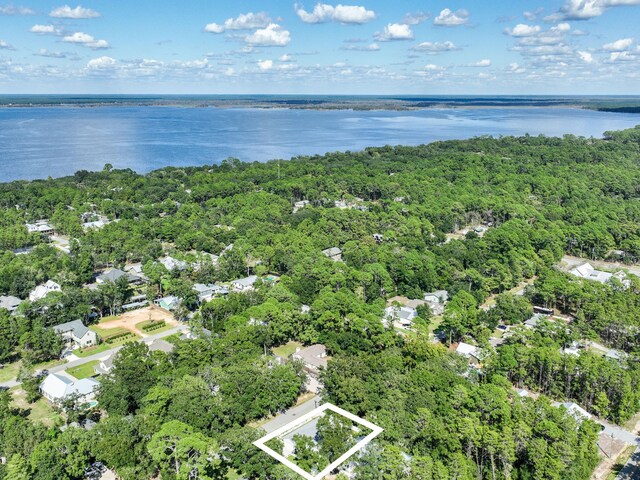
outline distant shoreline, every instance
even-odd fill
[[[131,95],[0,95],[0,108],[92,108],[115,107],[165,107],[188,108],[218,108],[222,109],[241,108],[267,109],[310,110],[342,110],[365,111],[381,110],[392,111],[409,111],[429,109],[522,108],[546,108],[551,107],[580,108],[617,113],[640,113],[640,97],[595,96],[591,97],[565,96],[391,96],[321,96],[235,95],[145,95],[141,96]]]

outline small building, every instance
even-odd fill
[[[338,261],[342,261],[342,251],[340,248],[336,247],[332,247],[322,251],[323,254],[332,260],[337,262]]]
[[[133,263],[125,265],[124,270],[126,273],[138,276],[143,276],[142,266],[142,262],[135,262],[137,263]]]
[[[29,300],[33,302],[41,299],[46,297],[50,293],[56,291],[61,291],[61,286],[57,283],[49,279],[47,282],[43,284],[38,286],[29,293]]]
[[[15,312],[20,304],[22,303],[22,300],[16,297],[12,296],[0,296],[0,308],[6,309],[11,313]]]
[[[529,329],[536,329],[543,319],[548,319],[550,318],[545,315],[536,313],[530,318],[524,322],[524,326]]]
[[[176,309],[180,305],[181,301],[178,297],[174,296],[167,296],[162,298],[154,300],[154,304],[166,310],[172,311]]]
[[[103,284],[109,282],[116,283],[119,279],[123,277],[127,279],[128,283],[138,284],[142,282],[142,278],[136,275],[129,273],[127,273],[119,269],[114,268],[101,274],[96,277],[96,283]]]
[[[96,375],[106,375],[110,373],[113,369],[113,365],[115,354],[111,354],[111,355],[104,359],[100,361],[100,363],[94,366],[94,371]]]
[[[75,397],[81,403],[87,403],[95,400],[95,392],[99,385],[97,381],[91,378],[74,381],[64,376],[53,373],[50,373],[40,385],[40,391],[46,399],[55,404],[59,404],[70,398]]]
[[[174,258],[170,256],[166,256],[159,259],[158,262],[162,264],[166,269],[170,271],[179,270],[185,270],[188,265],[186,261],[179,260]]]
[[[386,308],[384,317],[385,323],[391,322],[400,324],[403,327],[407,327],[411,325],[413,321],[417,316],[417,312],[415,308],[412,308],[407,306],[403,306],[399,307],[393,305]]]
[[[309,205],[311,203],[307,200],[303,200],[301,201],[295,202],[293,208],[293,213],[295,213],[301,209],[302,209]]]
[[[174,345],[165,340],[161,339],[156,339],[146,344],[151,352],[156,351],[161,351],[165,353],[170,353],[173,351]]]
[[[314,376],[317,376],[321,370],[326,368],[328,363],[327,359],[326,348],[324,345],[316,344],[302,349],[298,348],[294,354],[292,354],[292,359],[297,360],[302,362],[304,367],[307,372]]]
[[[448,300],[448,290],[435,290],[437,291],[426,293],[424,295],[424,301],[435,304],[446,304]]]
[[[452,344],[453,350],[458,354],[463,356],[469,360],[469,364],[473,366],[479,366],[482,360],[482,349],[464,342],[460,342],[456,344]]]
[[[253,290],[256,282],[258,278],[255,274],[247,277],[231,281],[231,285],[232,289],[237,292],[243,292]]]
[[[103,228],[106,224],[102,219],[98,219],[100,220],[93,221],[89,221],[82,224],[82,227],[85,232],[91,230],[98,230]]]
[[[84,348],[97,344],[97,335],[87,327],[79,320],[73,321],[58,325],[53,327],[53,330],[63,338],[67,344],[67,348]]]
[[[569,273],[577,277],[590,280],[596,281],[603,284],[609,281],[613,278],[617,279],[621,282],[628,288],[630,283],[626,276],[625,272],[621,271],[614,273],[607,272],[595,269],[590,263],[587,262],[570,270]]]
[[[32,224],[27,222],[25,225],[29,233],[39,233],[49,235],[54,233],[54,228],[49,224],[49,220],[43,219],[37,221]]]
[[[574,417],[578,422],[585,420],[589,420],[593,417],[587,411],[574,402],[566,402],[559,405],[564,407],[570,415]]]

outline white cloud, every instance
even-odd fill
[[[39,53],[34,53],[34,55],[43,57],[52,58],[67,58],[68,54],[64,52],[53,52],[43,48],[42,48],[37,52]]]
[[[53,9],[50,13],[49,16],[56,18],[80,19],[97,18],[102,15],[98,12],[89,8],[85,8],[79,5],[73,9],[67,5]]]
[[[366,45],[348,44],[343,46],[342,49],[345,50],[353,51],[372,52],[378,51],[380,50],[380,46],[376,43],[373,43]]]
[[[235,18],[229,18],[222,24],[212,23],[205,25],[205,31],[211,33],[219,34],[229,30],[247,30],[267,27],[272,21],[266,12],[262,12],[256,13],[250,12],[246,14],[241,14]]]
[[[280,62],[288,62],[292,61],[292,59],[291,55],[287,54],[284,54],[280,56],[279,59]]]
[[[538,17],[544,10],[543,8],[539,8],[534,11],[525,11],[523,14],[524,18],[529,21],[535,21]]]
[[[76,32],[74,33],[63,37],[63,41],[69,43],[79,44],[86,47],[94,49],[105,49],[110,47],[106,40],[97,40],[92,36],[83,32]]]
[[[23,15],[34,15],[37,13],[30,8],[26,7],[22,7],[11,5],[7,5],[5,6],[0,6],[0,15],[14,16]]]
[[[60,35],[62,32],[62,30],[52,25],[46,25],[36,24],[30,28],[30,32],[42,35]]]
[[[516,37],[524,37],[533,36],[537,34],[541,31],[541,27],[536,25],[518,24],[514,28],[510,29],[505,29],[505,33],[511,36]]]
[[[256,30],[254,33],[245,37],[245,42],[251,46],[285,46],[289,44],[291,39],[289,31],[283,29],[280,25],[273,23],[264,28]]]
[[[428,54],[435,54],[450,51],[458,50],[458,48],[453,42],[449,41],[443,42],[423,42],[414,47],[413,46],[413,50],[424,52]]]
[[[603,45],[603,49],[607,51],[614,52],[626,51],[632,46],[633,42],[633,38],[623,38],[625,39],[620,39],[610,43]]]
[[[491,66],[492,63],[490,59],[483,59],[479,61],[472,63],[467,66],[471,67],[487,67]]]
[[[346,24],[364,24],[374,19],[376,15],[374,11],[368,10],[363,6],[347,5],[338,5],[334,6],[327,4],[317,3],[312,12],[307,12],[302,5],[297,4],[294,6],[296,13],[301,20],[306,23],[324,23],[329,21],[333,21]]]
[[[235,76],[236,72],[235,72],[234,68],[230,67],[225,70],[225,75],[228,76]]]
[[[450,27],[464,25],[468,23],[469,18],[469,14],[467,10],[463,9],[458,10],[454,12],[448,8],[444,8],[440,13],[434,20],[434,25],[445,26]]]
[[[117,62],[116,60],[110,57],[106,56],[102,56],[97,58],[91,59],[87,64],[87,68],[91,69],[96,70],[113,67]]]
[[[391,23],[384,27],[384,32],[378,32],[374,35],[377,40],[382,41],[407,40],[413,40],[413,33],[409,25],[396,23]]]
[[[273,61],[271,60],[264,60],[258,62],[258,67],[259,67],[261,71],[267,71],[272,69],[273,67]]]
[[[526,70],[517,63],[511,63],[508,68],[508,72],[517,74],[524,73]]]
[[[586,63],[590,64],[594,62],[594,59],[591,53],[586,51],[577,51],[578,55],[581,60]]]
[[[434,64],[426,64],[424,68],[425,71],[441,71],[445,68]]]
[[[609,60],[612,62],[621,61],[625,61],[634,60],[634,55],[627,51],[614,51],[616,52],[611,52]]]
[[[556,20],[558,16],[563,19],[572,20],[586,20],[600,16],[607,10],[612,7],[640,5],[640,0],[568,0],[557,14],[550,16],[550,20]]]
[[[410,25],[417,25],[427,20],[431,16],[427,13],[421,12],[417,12],[413,13],[408,13],[404,16],[403,23]]]
[[[0,50],[4,49],[7,50],[15,50],[15,48],[10,44],[3,40],[0,40]]]

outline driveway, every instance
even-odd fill
[[[302,404],[291,408],[285,412],[278,415],[268,422],[261,426],[268,434],[287,424],[308,413],[316,408],[320,405],[320,398],[317,396],[312,396],[309,400]]]
[[[625,465],[616,477],[616,480],[640,480],[640,446],[634,452]]]

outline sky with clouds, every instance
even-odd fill
[[[640,0],[560,0],[514,1],[504,0],[462,1],[367,0],[344,3],[234,0],[228,1],[89,0],[79,4],[32,0],[4,3],[0,0],[0,93],[154,93],[463,94],[640,94]]]

